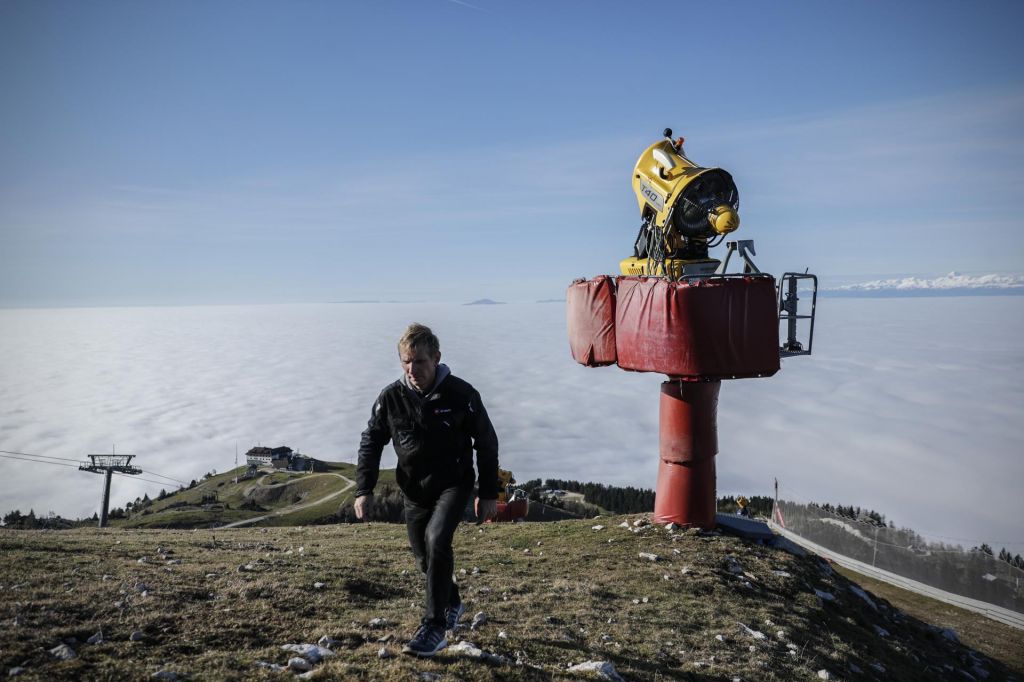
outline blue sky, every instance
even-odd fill
[[[628,179],[637,155],[668,125],[687,137],[687,152],[696,162],[732,171],[741,192],[741,238],[755,238],[761,267],[773,272],[809,267],[828,281],[908,274],[1021,272],[1024,255],[1024,47],[1018,35],[1024,16],[1022,3],[770,3],[452,2],[0,2],[0,306],[21,306],[323,301],[354,299],[461,301],[481,297],[524,301],[562,296],[572,278],[612,272],[630,251],[639,221]]]

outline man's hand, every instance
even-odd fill
[[[354,509],[357,519],[362,520],[366,519],[369,515],[370,510],[373,504],[374,496],[371,494],[357,497],[354,503]]]
[[[477,508],[478,524],[488,520],[492,520],[496,518],[497,514],[497,500],[490,500],[477,498]]]

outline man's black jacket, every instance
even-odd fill
[[[478,496],[482,499],[496,499],[498,490],[498,444],[497,437],[477,391],[467,382],[449,374],[428,395],[422,396],[399,381],[386,386],[376,400],[366,430],[362,433],[358,456],[356,497],[372,493],[378,479],[380,458],[384,446],[392,440],[398,457],[396,482],[408,498],[421,503],[433,503],[444,489],[454,486],[473,487],[472,448],[477,450]]]

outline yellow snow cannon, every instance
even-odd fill
[[[683,147],[684,137],[672,138],[672,130],[666,127],[663,139],[649,146],[640,156],[634,169],[632,185],[640,209],[642,224],[634,246],[634,255],[620,262],[622,275],[655,275],[677,280],[686,276],[714,274],[721,262],[708,256],[709,247],[717,245],[727,235],[739,227],[739,194],[731,175],[721,168],[700,167],[686,156]]]

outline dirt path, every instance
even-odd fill
[[[325,475],[336,476],[344,480],[347,484],[344,488],[312,501],[303,501],[265,515],[242,520],[218,527],[217,530],[238,527],[259,522],[268,518],[292,513],[330,500],[343,494],[352,488],[356,483],[348,478],[336,473],[325,472],[316,475]],[[266,479],[265,475],[261,480]]]

